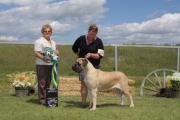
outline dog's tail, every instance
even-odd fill
[[[131,79],[128,79],[128,85],[133,86],[135,83],[135,81]]]

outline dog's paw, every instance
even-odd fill
[[[90,111],[95,111],[97,109],[95,108],[91,108]]]
[[[130,104],[130,107],[133,108],[134,106],[134,104]]]
[[[87,107],[90,109],[93,107],[91,106]]]
[[[120,106],[124,106],[124,103],[122,102],[121,101]]]
[[[89,102],[89,107],[87,108],[91,109],[93,107],[91,102],[90,104]]]

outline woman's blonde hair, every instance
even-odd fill
[[[47,24],[44,24],[41,29],[41,33],[43,33],[45,29],[49,28],[52,33],[52,29],[51,25]]]

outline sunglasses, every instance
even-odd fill
[[[51,31],[42,31],[45,33],[51,33]]]

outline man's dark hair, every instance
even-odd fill
[[[98,33],[98,26],[97,28],[96,24],[91,24],[89,27],[88,32],[93,32]]]

